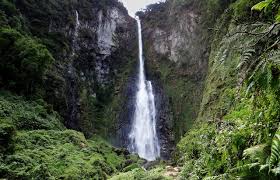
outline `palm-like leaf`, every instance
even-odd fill
[[[266,10],[266,8],[274,1],[272,0],[264,0],[266,1],[262,1],[258,3],[251,8],[253,10],[259,11]]]

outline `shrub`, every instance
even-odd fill
[[[0,153],[12,152],[13,145],[12,141],[13,137],[15,134],[15,128],[12,124],[5,122],[0,116]]]
[[[86,140],[82,133],[70,130],[62,131],[47,130],[27,131],[18,132],[15,138],[15,153],[8,155],[0,168],[0,176],[9,179],[62,179],[107,179],[107,176],[115,172],[118,165],[120,165],[124,160],[123,156],[118,156],[109,145],[103,143],[100,139]],[[112,162],[112,158],[115,158],[115,163]]]
[[[60,121],[60,117],[57,113],[50,109],[49,109],[47,104],[43,100],[42,102],[28,101],[21,97],[11,95],[11,94],[6,92],[0,91],[0,119],[12,125],[18,129],[23,130],[46,129],[64,129],[62,124]]]

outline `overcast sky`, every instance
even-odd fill
[[[145,8],[147,5],[162,1],[165,1],[163,0],[118,0],[122,2],[123,2],[123,3],[128,10],[130,15],[133,17],[134,17],[134,14],[138,11],[142,9],[146,9]]]

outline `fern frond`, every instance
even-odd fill
[[[240,69],[243,65],[247,64],[252,57],[256,52],[255,49],[248,49],[244,51],[242,55],[241,62],[238,64],[237,69]]]
[[[275,168],[270,170],[271,173],[275,176],[280,176],[280,166],[279,166]]]
[[[266,160],[268,156],[267,152],[268,146],[266,144],[262,144],[260,145],[256,145],[258,146],[251,147],[245,150],[244,150],[243,154],[244,158],[247,158],[254,162],[265,163]]]
[[[250,80],[254,77],[259,70],[261,68],[266,65],[265,61],[260,61],[254,70],[252,74],[249,79]]]
[[[263,164],[265,165],[261,165],[259,171],[260,172],[264,171],[267,172],[269,168],[269,164]]]
[[[280,129],[279,127],[272,141],[271,150],[271,154],[269,164],[270,169],[273,169],[278,163],[279,165],[280,157]]]
[[[247,172],[251,170],[253,168],[260,166],[260,163],[258,162],[254,163],[246,164],[245,165],[234,168],[230,170],[229,171],[229,172],[234,173]]]
[[[236,179],[227,173],[226,173],[224,174],[223,174],[216,176],[207,177],[202,180],[215,180],[230,179]]]
[[[280,51],[271,51],[269,54],[269,61],[276,65],[280,65]]]

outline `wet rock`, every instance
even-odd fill
[[[130,155],[129,151],[127,149],[123,148],[115,148],[113,149],[114,151],[118,156],[121,155],[127,156]]]
[[[142,166],[145,170],[149,170],[160,164],[161,160],[159,158],[158,160],[152,161],[145,161]]]
[[[178,167],[166,166],[164,174],[164,176],[168,176],[174,178],[178,177],[180,172],[181,172],[181,168]]]
[[[171,156],[171,152],[173,151],[175,145],[173,132],[172,131],[172,123],[169,123],[173,121],[172,116],[172,114],[169,108],[170,108],[169,100],[164,91],[160,80],[155,77],[148,77],[152,79],[155,95],[155,100],[157,115],[156,120],[157,118],[157,131],[159,136],[161,151],[161,158],[165,160],[169,160]]]

